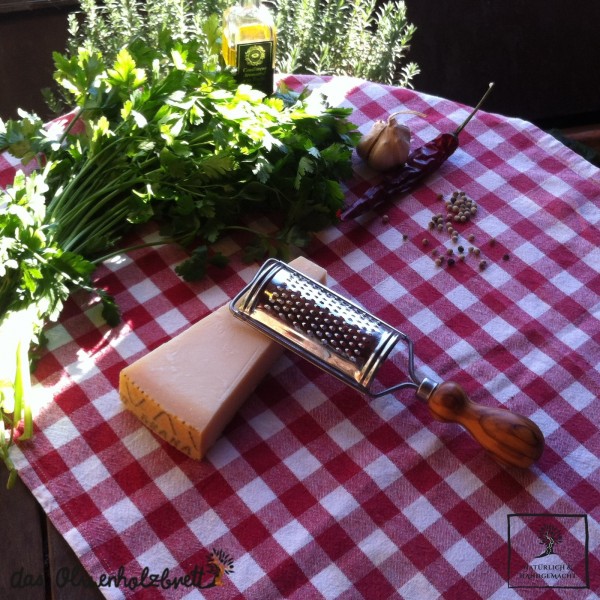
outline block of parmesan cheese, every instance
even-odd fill
[[[201,459],[218,438],[225,427],[281,354],[282,346],[232,315],[226,304],[170,340],[122,370],[120,374],[120,396],[126,408],[134,414],[152,431],[191,458]],[[302,256],[289,263],[295,268],[309,277],[325,283],[326,271]]]

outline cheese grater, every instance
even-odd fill
[[[540,457],[544,446],[544,438],[537,425],[527,418],[504,409],[482,406],[471,401],[461,387],[453,382],[439,382],[426,378],[419,378],[415,370],[413,343],[407,335],[372,315],[361,307],[294,269],[282,261],[270,258],[262,266],[253,279],[230,303],[232,313],[285,347],[362,393],[372,397],[378,397],[411,387],[419,399],[426,401],[433,416],[436,420],[460,423],[489,452],[496,461],[506,466],[527,467]],[[383,388],[377,384],[377,374],[399,342],[406,346],[408,380]]]

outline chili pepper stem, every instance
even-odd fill
[[[487,90],[483,96],[475,107],[462,124],[454,131],[454,135],[458,136],[460,133],[474,116],[483,104],[489,94],[494,86],[494,82],[490,82]]]

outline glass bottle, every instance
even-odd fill
[[[268,94],[273,93],[273,78],[275,59],[276,32],[273,18],[269,10],[258,0],[242,0],[237,4],[226,10],[223,17],[222,48],[222,54],[226,64],[237,69],[237,78],[239,83],[245,83]]]

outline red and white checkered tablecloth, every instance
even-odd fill
[[[432,421],[426,406],[408,391],[369,400],[291,353],[285,353],[241,409],[204,461],[194,462],[153,435],[118,400],[119,371],[232,298],[259,268],[243,264],[234,238],[221,244],[232,263],[198,284],[185,284],[173,271],[185,255],[176,247],[147,248],[112,260],[98,269],[98,282],[114,293],[123,313],[123,324],[110,330],[84,294],[71,298],[58,324],[48,329],[49,346],[36,371],[40,394],[52,397],[36,419],[36,437],[13,454],[21,476],[107,598],[312,599],[428,599],[599,598],[600,586],[600,171],[528,122],[481,111],[461,134],[458,151],[415,192],[378,211],[321,232],[306,255],[329,271],[328,285],[410,336],[415,345],[417,371],[423,376],[459,382],[477,403],[503,406],[532,418],[544,432],[547,447],[538,464],[522,472],[494,464],[460,426]],[[417,92],[344,78],[290,77],[287,82],[297,89],[307,84],[326,93],[333,104],[353,107],[352,119],[365,133],[373,122],[400,108],[423,112],[426,118],[410,114],[401,117],[413,131],[413,147],[457,126],[469,112],[466,106]],[[445,232],[427,230],[432,215],[445,211],[438,197],[457,190],[463,190],[479,204],[478,216],[460,228],[467,260],[437,267],[432,250],[457,249]],[[365,188],[358,162],[356,180],[348,184],[348,201]],[[207,555],[213,552],[232,568],[218,577]],[[554,539],[553,552],[545,551],[545,532]],[[471,244],[481,249],[479,258],[466,251]]]

